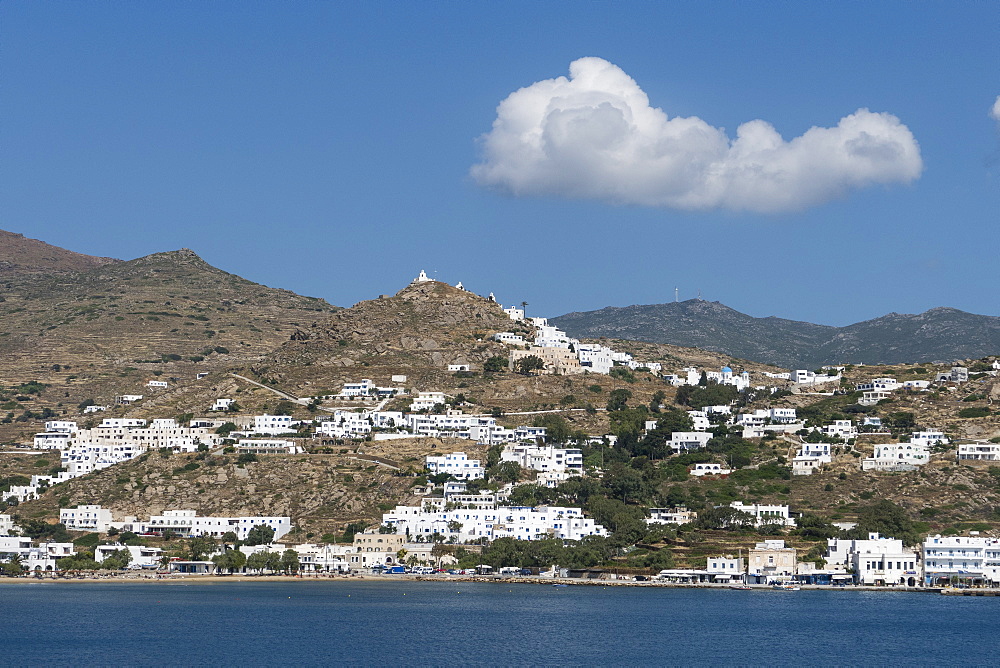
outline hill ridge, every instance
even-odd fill
[[[936,307],[918,314],[893,313],[842,327],[823,325],[773,316],[753,317],[720,303],[693,299],[681,302],[621,307],[606,307],[595,311],[575,312],[552,318],[551,322],[577,338],[610,337],[703,348],[784,367],[813,367],[825,364],[852,363],[868,364],[937,361],[976,358],[1000,352],[1000,317],[973,314],[950,307]]]

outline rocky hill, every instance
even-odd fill
[[[485,361],[495,355],[508,356],[508,347],[490,340],[494,333],[516,329],[527,333],[525,327],[512,322],[495,302],[440,282],[431,281],[408,286],[395,295],[362,302],[295,332],[287,342],[253,370],[257,375],[303,389],[318,384],[338,387],[345,381],[367,376],[387,384],[390,375],[402,374],[418,385],[429,383],[444,376],[454,376],[446,370],[448,364],[469,364],[480,369]]]
[[[106,263],[77,273],[36,274],[0,285],[0,390],[36,381],[47,387],[40,393],[26,394],[20,408],[59,407],[60,411],[89,399],[105,404],[122,393],[151,394],[142,390],[149,379],[167,380],[171,387],[192,383],[198,373],[209,373],[258,360],[288,338],[297,328],[304,328],[337,310],[323,300],[257,284],[209,265],[191,250],[183,249],[121,262]]]
[[[0,283],[28,276],[63,274],[84,271],[120,261],[110,258],[89,256],[57,247],[38,240],[27,238],[20,234],[0,230]]]
[[[921,314],[892,314],[844,327],[834,327],[773,317],[757,318],[746,315],[717,302],[688,300],[683,302],[606,308],[595,311],[570,313],[550,320],[573,336],[581,338],[602,336],[704,348],[787,368],[812,368],[825,364],[859,363],[868,364],[891,364],[920,361],[946,361],[980,357],[1000,352],[1000,317],[976,315],[949,308],[936,308]]]

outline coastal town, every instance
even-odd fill
[[[741,479],[798,478],[847,467],[856,476],[881,476],[918,471],[933,461],[983,465],[1000,460],[1000,438],[966,438],[939,424],[878,410],[898,398],[965,394],[998,377],[1000,359],[950,365],[924,380],[874,376],[850,383],[846,365],[784,371],[678,366],[667,360],[641,360],[606,343],[581,341],[519,307],[503,308],[491,293],[484,299],[514,326],[489,337],[507,351],[477,364],[469,359],[442,360],[442,372],[459,379],[505,373],[531,379],[605,377],[617,381],[604,407],[558,407],[524,412],[482,411],[450,387],[414,386],[406,373],[347,380],[337,392],[300,398],[254,383],[285,398],[280,413],[247,414],[234,396],[216,396],[197,414],[146,419],[122,414],[144,403],[147,394],[118,394],[109,405],[86,402],[78,419],[49,419],[33,437],[10,452],[59,457],[56,468],[22,481],[9,480],[1,496],[11,514],[0,516],[0,558],[5,574],[40,577],[85,571],[173,576],[248,573],[549,577],[709,586],[871,586],[913,588],[1000,585],[1000,539],[975,528],[960,532],[893,535],[876,522],[817,520],[816,513],[760,499],[758,493],[717,504],[676,497],[674,506],[627,506],[594,515],[575,489],[607,489],[611,498],[641,481],[640,470],[658,460],[670,466],[672,479],[709,484]],[[17,510],[58,491],[61,485],[153,456],[185,458],[181,473],[232,456],[238,477],[263,460],[314,455],[336,449],[359,461],[411,478],[407,503],[385,505],[379,521],[354,523],[340,535],[302,536],[296,516],[204,516],[187,507],[167,507],[140,518],[94,503],[62,506],[43,528],[33,519],[21,528]],[[676,567],[666,545],[651,552],[642,545],[697,530],[729,531],[744,537],[736,553],[705,554],[687,567]],[[451,445],[452,452],[428,453],[404,472],[399,463],[375,454],[397,444]],[[561,544],[567,563],[501,554],[496,547],[511,543]],[[573,414],[606,414],[611,430],[588,432],[566,428]],[[854,402],[827,416],[805,405],[789,406],[788,397],[822,401],[847,396]],[[647,406],[629,407],[637,377],[660,386]],[[581,562],[576,553],[593,544],[614,545],[614,557]],[[635,510],[643,527],[624,540],[621,513]],[[166,392],[172,383],[154,376],[145,383],[145,393]],[[806,549],[786,542],[804,534],[818,542]],[[434,283],[421,271],[410,287]]]

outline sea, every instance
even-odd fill
[[[1000,598],[958,597],[903,592],[730,590],[400,581],[238,582],[210,584],[36,583],[0,584],[0,665],[127,666],[479,665],[736,666],[868,665],[877,666],[954,665],[995,665],[1000,663]]]

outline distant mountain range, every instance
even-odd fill
[[[828,326],[773,317],[757,318],[741,313],[718,302],[689,300],[681,302],[608,308],[586,312],[576,312],[550,319],[551,323],[577,338],[616,338],[695,347],[726,353],[738,357],[789,368],[813,368],[821,365],[845,363],[886,364],[958,360],[1000,354],[1000,317],[977,315],[950,308],[935,308],[916,315],[895,313],[843,327]]]

